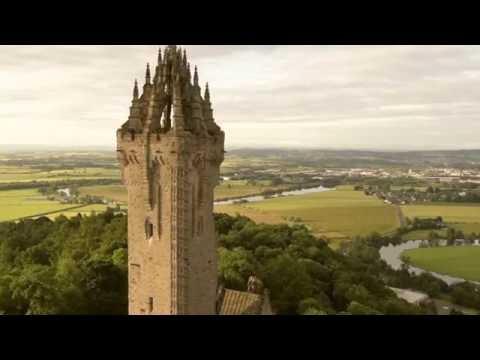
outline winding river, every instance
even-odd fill
[[[214,205],[229,205],[243,201],[250,202],[257,202],[265,200],[270,198],[274,198],[288,196],[294,196],[315,193],[330,191],[335,190],[334,188],[326,188],[322,186],[318,186],[318,187],[295,190],[286,191],[276,194],[270,196],[258,195],[242,197],[228,200],[214,202]]]
[[[381,259],[385,261],[390,267],[396,270],[400,270],[403,263],[401,259],[401,254],[407,250],[419,248],[423,243],[427,244],[427,240],[413,240],[397,245],[390,244],[387,246],[385,246],[380,249],[380,253]],[[410,272],[419,275],[426,272],[431,274],[433,276],[442,280],[449,285],[451,285],[467,281],[467,280],[460,278],[421,269],[410,265],[408,268]],[[468,281],[474,283],[480,285],[480,282]]]

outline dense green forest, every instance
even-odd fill
[[[127,314],[127,231],[126,218],[122,216],[115,216],[109,211],[103,214],[87,217],[76,217],[69,219],[60,215],[54,222],[46,218],[0,224],[0,312],[7,314]]]
[[[433,295],[449,290],[443,282],[426,277],[415,277],[406,272],[389,270],[380,260],[376,246],[379,242],[378,237],[360,239],[351,247],[343,253],[332,251],[324,241],[314,237],[307,228],[301,225],[258,225],[247,218],[216,214],[215,221],[220,240],[219,257],[219,279],[227,287],[244,291],[249,276],[255,274],[261,278],[270,291],[272,304],[278,314],[422,314],[433,313],[433,309],[417,307],[397,298],[386,284],[424,289]],[[69,219],[60,215],[54,222],[46,218],[0,224],[0,313],[7,314],[127,314],[127,216],[108,211],[101,214],[85,217],[79,216]],[[460,289],[470,295],[470,290]]]

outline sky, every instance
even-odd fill
[[[201,83],[209,82],[215,119],[226,133],[226,149],[242,147],[271,147],[394,150],[480,149],[480,46],[263,46],[259,45],[213,46],[186,45],[190,63],[198,66]],[[65,146],[115,146],[115,132],[128,118],[134,79],[143,84],[146,62],[155,63],[159,46],[2,46],[0,50],[0,144],[39,144]]]

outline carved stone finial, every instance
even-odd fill
[[[148,85],[152,84],[151,83],[151,76],[150,67],[149,63],[147,63],[145,79],[145,83]]]
[[[134,84],[133,96],[133,100],[138,100],[139,96],[138,82],[136,78]]]
[[[210,94],[208,81],[206,84],[204,97],[205,101],[210,102]]]
[[[198,86],[199,84],[199,79],[197,66],[195,66],[194,73],[194,86]]]

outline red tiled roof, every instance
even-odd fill
[[[220,315],[260,315],[262,311],[263,300],[262,296],[257,294],[226,289],[223,298],[222,304],[220,310]]]

